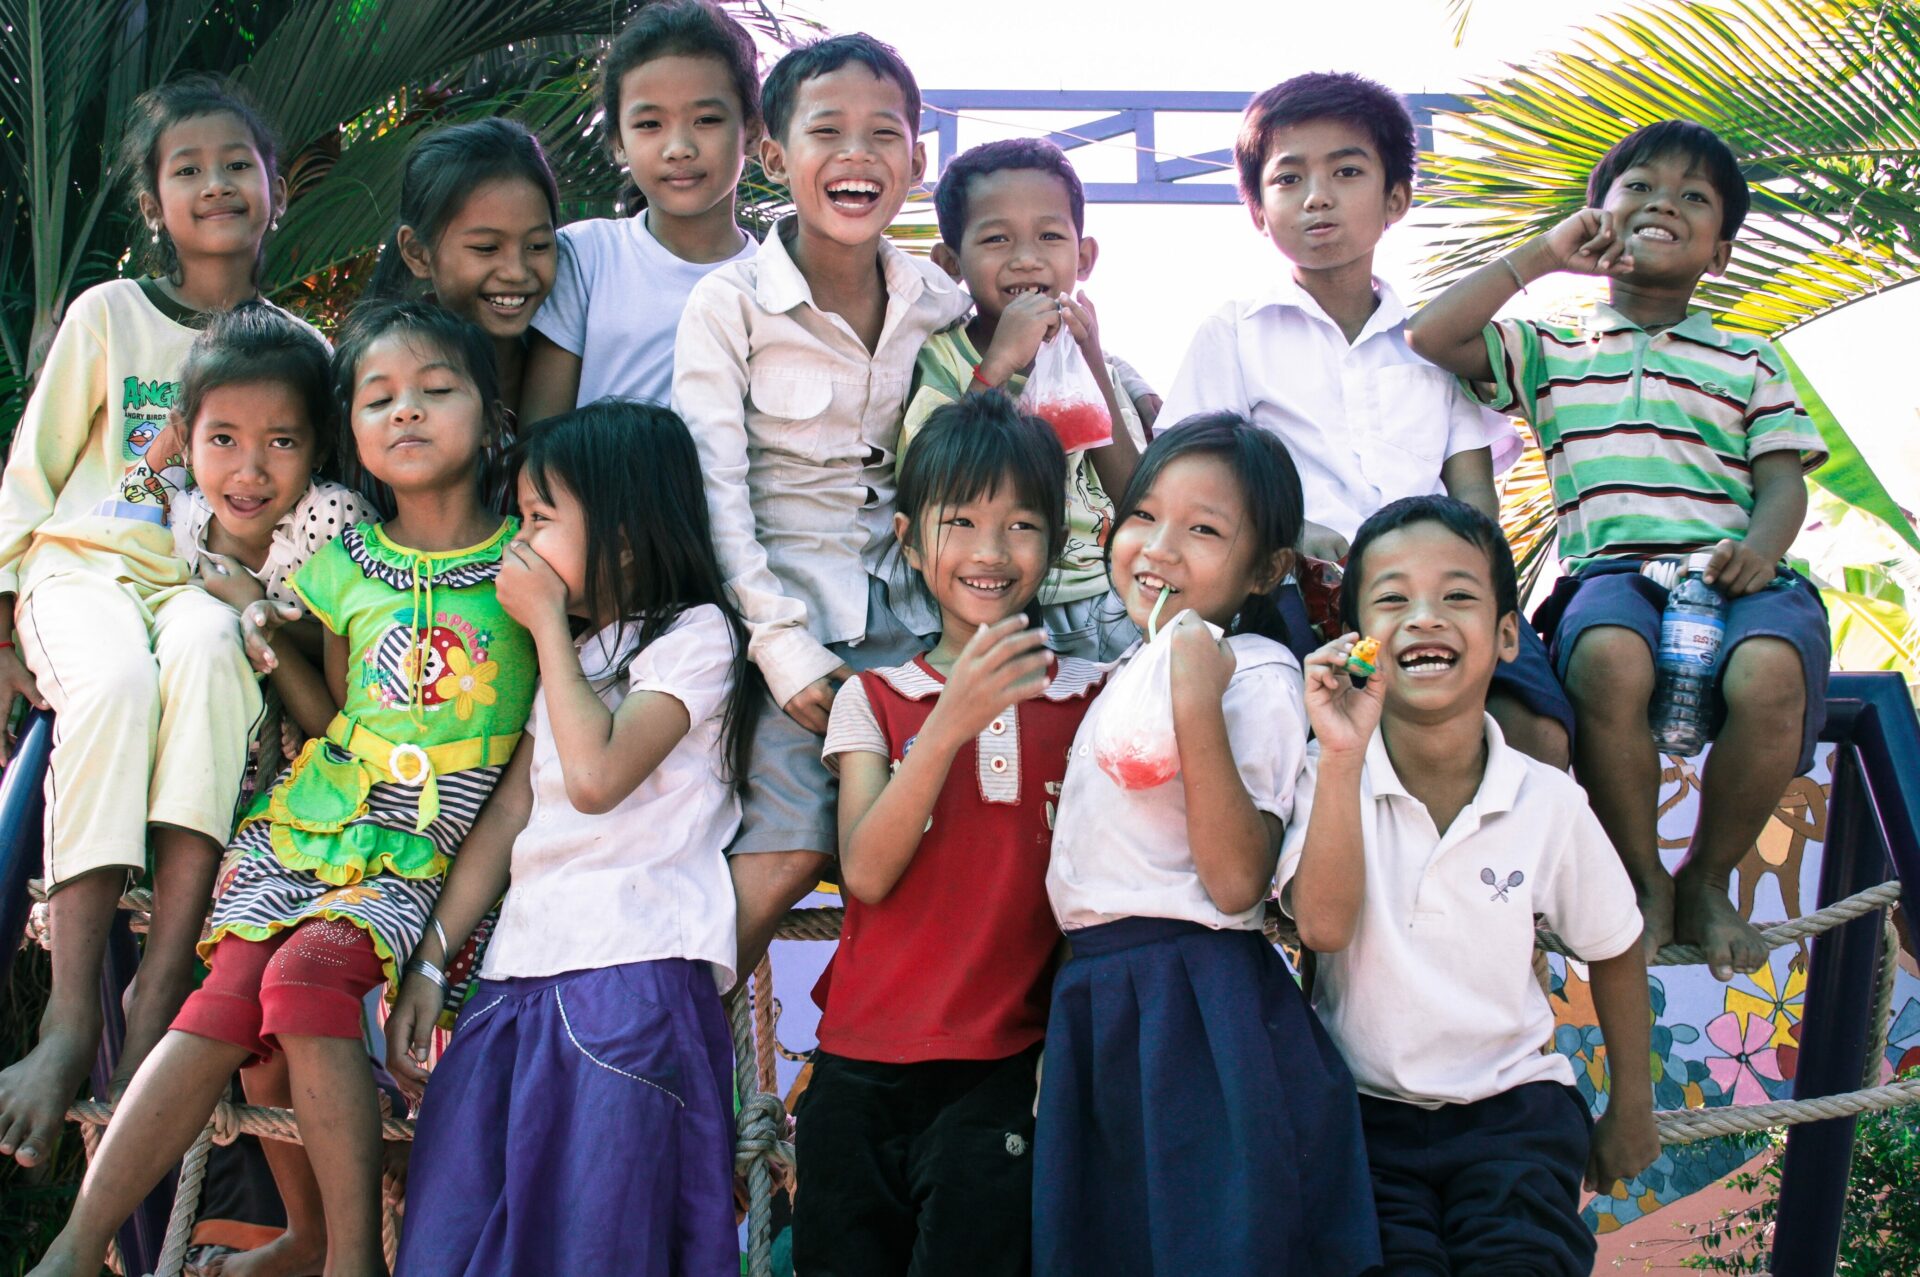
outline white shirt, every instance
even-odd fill
[[[1198,412],[1234,411],[1281,437],[1303,481],[1306,518],[1351,540],[1363,520],[1393,499],[1444,492],[1440,476],[1443,461],[1461,452],[1491,446],[1496,472],[1517,458],[1521,445],[1508,419],[1475,403],[1452,376],[1413,353],[1404,336],[1410,313],[1388,284],[1373,280],[1379,303],[1352,344],[1316,301],[1289,277],[1257,298],[1229,303],[1201,322],[1157,422],[1163,430]]]
[[[381,516],[364,497],[341,484],[315,478],[299,502],[275,524],[266,561],[258,571],[249,570],[273,602],[300,603],[289,583],[291,576],[321,548],[358,523],[377,522]],[[214,511],[202,491],[194,487],[174,506],[171,519],[176,554],[187,562],[190,569],[198,573]]]
[[[533,804],[528,824],[511,849],[511,882],[480,974],[485,978],[538,976],[667,958],[703,960],[712,965],[719,988],[731,986],[736,958],[735,899],[724,852],[739,825],[740,800],[725,776],[722,724],[731,687],[732,632],[719,608],[703,605],[688,609],[633,658],[623,680],[613,674],[638,642],[637,627],[609,628],[581,642],[582,666],[613,710],[631,693],[646,691],[668,694],[683,703],[691,724],[687,734],[636,789],[611,812],[583,815],[568,799],[543,689],[535,695],[528,731],[534,737],[531,777]]]
[[[840,315],[819,310],[782,237],[796,225],[790,217],[777,224],[753,258],[723,266],[695,286],[679,323],[672,400],[699,448],[718,559],[752,634],[750,651],[779,705],[842,663],[825,645],[865,636],[869,576],[892,582],[895,454],[916,357],[927,336],[967,312],[968,298],[942,270],[881,240],[878,256],[888,297],[881,337],[872,353]],[[939,618],[896,591],[894,608],[916,633],[937,631]]]
[[[678,324],[689,294],[700,280],[728,262],[752,259],[759,245],[742,231],[739,251],[722,262],[693,263],[676,256],[653,236],[645,212],[630,217],[588,219],[560,228],[554,286],[531,323],[537,331],[582,360],[576,407],[609,396],[666,404],[670,396]]]
[[[1567,1058],[1549,1050],[1555,1018],[1533,972],[1536,913],[1587,961],[1614,958],[1639,941],[1642,924],[1631,882],[1580,788],[1570,777],[1511,748],[1490,716],[1485,719],[1488,756],[1479,791],[1444,834],[1396,776],[1380,732],[1370,742],[1361,782],[1361,817],[1367,878],[1356,929],[1347,949],[1317,958],[1313,1005],[1344,1056],[1362,1093],[1419,1104],[1472,1103],[1535,1081],[1574,1082]],[[1295,799],[1300,815],[1287,832],[1277,876],[1284,902],[1304,847],[1320,758],[1317,742],[1310,750]]]
[[[1120,703],[1105,692],[1096,698],[1077,731],[1059,802],[1046,888],[1057,920],[1065,932],[1132,916],[1186,919],[1217,929],[1261,930],[1262,904],[1235,915],[1215,907],[1198,875],[1188,842],[1184,787],[1179,776],[1148,790],[1127,790],[1115,783],[1093,759],[1092,743],[1102,717]],[[1237,635],[1227,639],[1237,661],[1222,703],[1234,760],[1241,780],[1256,808],[1286,822],[1294,809],[1294,788],[1307,738],[1302,674],[1294,656],[1278,644],[1257,635]],[[1138,643],[1115,664],[1108,688],[1141,649]]]

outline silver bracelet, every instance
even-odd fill
[[[1512,262],[1509,256],[1503,255],[1499,258],[1500,263],[1508,270],[1515,282],[1520,293],[1527,293],[1527,283],[1517,268]]]
[[[445,931],[437,915],[430,915],[430,922],[442,948],[442,961],[450,964],[454,956]]]
[[[405,971],[411,974],[419,974],[444,991],[450,987],[445,973],[438,966],[422,958],[413,958],[406,964]]]

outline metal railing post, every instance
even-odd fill
[[[34,710],[25,718],[10,759],[0,780],[0,985],[5,983],[22,942],[30,905],[28,882],[41,862],[44,797],[43,782],[51,747],[52,716],[46,711]]]

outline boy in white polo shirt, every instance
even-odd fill
[[[1258,93],[1246,107],[1234,150],[1240,194],[1256,227],[1268,236],[1290,266],[1288,274],[1254,296],[1230,302],[1202,321],[1159,417],[1162,430],[1200,412],[1233,411],[1280,436],[1300,471],[1308,521],[1299,549],[1314,560],[1343,561],[1360,521],[1398,497],[1446,492],[1498,520],[1495,467],[1519,454],[1519,441],[1506,417],[1477,405],[1448,374],[1411,351],[1405,336],[1411,311],[1372,270],[1377,242],[1410,208],[1417,146],[1414,122],[1403,100],[1378,83],[1350,73],[1308,73]],[[1537,635],[1523,619],[1521,648],[1496,674],[1490,708],[1515,747],[1564,769],[1569,761],[1574,715]],[[1299,586],[1288,583],[1275,597],[1293,632],[1289,644],[1302,659],[1314,647]]]
[[[1387,1270],[1395,1274],[1479,1272],[1589,1274],[1597,1247],[1578,1214],[1582,1178],[1599,1190],[1645,1169],[1660,1152],[1652,1116],[1648,990],[1634,889],[1580,788],[1566,775],[1509,747],[1485,705],[1496,661],[1512,659],[1519,625],[1513,560],[1497,526],[1476,509],[1441,495],[1396,500],[1368,519],[1354,535],[1341,614],[1350,633],[1312,654],[1306,665],[1306,702],[1317,740],[1310,746],[1277,873],[1282,901],[1317,960],[1313,1005],[1346,1058],[1358,1086]],[[1592,1124],[1565,1057],[1547,1050],[1555,1019],[1532,970],[1537,913],[1586,961],[1612,1079],[1606,1113]],[[1377,674],[1357,689],[1345,669],[1357,635],[1378,638]]]

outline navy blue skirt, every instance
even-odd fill
[[[1073,955],[1056,980],[1042,1071],[1034,1163],[1034,1273],[1041,1275],[1187,1274],[1346,1277],[1379,1265],[1381,1252],[1355,1089],[1350,1074],[1274,948],[1256,931],[1218,931],[1180,920],[1129,918],[1069,933]]]
[[[722,1277],[740,1272],[732,1195],[732,1047],[726,1019],[709,965],[676,957],[560,975],[480,981],[425,1092],[414,1143],[396,1273],[404,1277],[479,1277],[497,1274],[620,1274],[624,1277]]]

